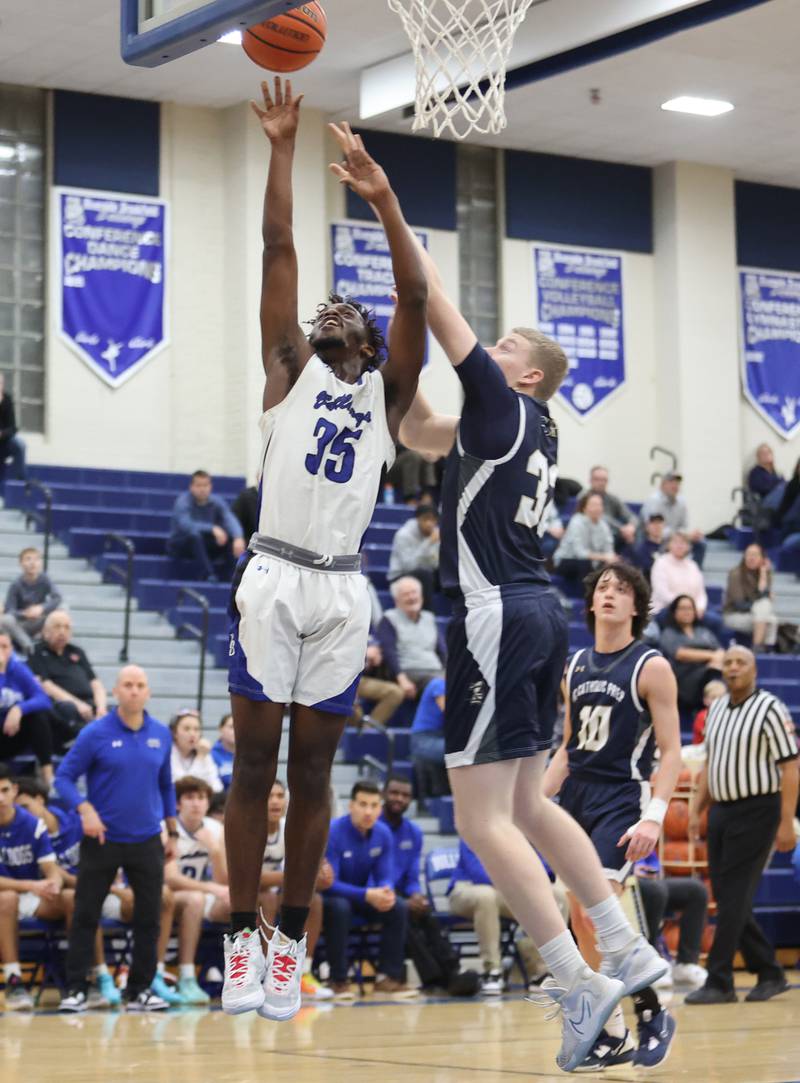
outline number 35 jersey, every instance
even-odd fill
[[[646,781],[650,778],[655,743],[650,715],[638,692],[638,680],[648,658],[660,656],[660,652],[635,639],[624,650],[603,655],[590,648],[581,649],[573,656],[567,671],[567,692],[570,712],[571,734],[567,747],[570,777],[608,782],[619,781]]]
[[[357,553],[373,513],[384,466],[391,467],[396,452],[387,424],[384,381],[379,371],[366,371],[354,385],[338,379],[328,365],[313,355],[282,402],[264,413],[259,422],[263,440],[259,488],[258,532],[307,550],[336,556]]]

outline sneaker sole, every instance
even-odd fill
[[[630,986],[624,982],[625,990],[624,996],[631,996],[654,984],[660,978],[664,976],[669,970],[669,964],[662,960],[654,965],[644,976],[640,975],[636,982]]]
[[[281,1022],[288,1021],[296,1015],[302,1006],[302,998],[298,997],[297,1001],[292,1005],[286,1008],[276,1009],[267,1005],[266,1000],[257,1010],[257,1014],[262,1018],[272,1021]]]
[[[222,1009],[225,1014],[232,1015],[243,1014],[250,1011],[258,1011],[264,1003],[264,995],[263,990],[259,989],[258,993],[239,1001],[232,1003],[226,1003],[223,995],[221,1003]]]
[[[59,1006],[57,1011],[62,1014],[81,1014],[85,1013],[89,1009],[85,1006],[81,1007],[65,1007]]]
[[[601,1032],[617,1005],[625,994],[625,988],[622,982],[616,979],[611,979],[619,990],[609,990],[609,995],[598,1009],[596,1025],[591,1034],[577,1045],[570,1058],[565,1065],[556,1064],[563,1072],[572,1073],[585,1060],[593,1048]]]

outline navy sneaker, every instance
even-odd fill
[[[665,1009],[661,1009],[658,1013],[651,1017],[651,1012],[646,1011],[641,1014],[638,1021],[639,1043],[634,1055],[633,1062],[635,1066],[646,1069],[658,1067],[665,1062],[669,1054],[676,1029],[676,1021]]]
[[[594,1072],[601,1071],[608,1067],[616,1067],[633,1062],[636,1049],[630,1032],[627,1028],[623,1037],[614,1037],[602,1030],[593,1049],[585,1060],[576,1068],[574,1072]]]

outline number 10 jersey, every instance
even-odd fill
[[[379,371],[365,371],[354,385],[340,380],[324,362],[316,356],[311,357],[283,401],[263,414],[259,423],[263,440],[259,487],[258,533],[316,552],[335,556],[358,553],[377,500],[383,467],[390,468],[396,454],[387,423],[384,380]]]

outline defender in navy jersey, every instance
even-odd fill
[[[553,977],[543,984],[544,993],[562,1006],[562,1046],[556,1062],[569,1072],[580,1066],[622,995],[636,991],[665,969],[652,948],[631,927],[607,881],[589,839],[569,816],[543,797],[542,784],[557,708],[557,697],[567,651],[567,624],[557,595],[550,587],[539,542],[557,476],[557,432],[546,405],[567,373],[567,359],[558,345],[536,330],[516,327],[491,347],[480,346],[468,324],[444,294],[439,276],[428,254],[420,249],[428,280],[428,322],[463,384],[464,404],[460,419],[434,414],[419,392],[400,429],[403,443],[422,452],[448,456],[443,484],[440,577],[455,606],[448,634],[445,745],[459,833],[480,858],[492,880],[538,948]],[[556,906],[544,868],[531,842],[586,906],[608,955],[608,971],[600,976],[586,967]]]
[[[563,743],[551,761],[545,777],[545,793],[559,796],[561,808],[570,813],[591,838],[610,882],[620,894],[633,864],[653,852],[681,766],[677,687],[671,668],[662,655],[639,640],[648,618],[651,591],[640,571],[622,563],[594,571],[585,581],[587,620],[595,639],[595,646],[577,651],[569,663],[565,684],[566,713]],[[634,997],[639,1029],[639,1046],[635,1049],[620,1010],[613,1014],[583,1068],[590,1071],[631,1062],[646,1069],[664,1063],[676,1027],[652,988],[643,988]],[[661,754],[651,796],[650,781],[655,745]]]

